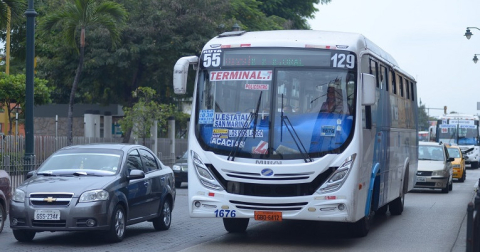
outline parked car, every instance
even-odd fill
[[[449,156],[454,158],[454,161],[452,161],[453,175],[453,179],[457,179],[461,182],[464,182],[466,178],[466,173],[465,160],[463,156],[461,149],[457,146],[448,145],[447,148],[449,155]]]
[[[170,167],[164,165],[148,148],[139,145],[119,144],[94,144],[65,147],[53,154],[35,171],[28,173],[28,179],[18,186],[14,192],[10,207],[10,226],[16,239],[21,242],[28,242],[32,240],[37,232],[48,231],[102,231],[110,242],[119,242],[124,238],[126,226],[145,221],[151,221],[155,230],[168,230],[171,224],[171,217],[176,195],[173,172]]]
[[[187,161],[188,157],[188,151],[187,151],[181,156],[177,157],[177,161],[175,163],[172,167],[173,170],[175,175],[175,185],[177,188],[181,187],[182,182],[188,182],[188,165]]]
[[[449,156],[446,146],[442,143],[430,142],[419,142],[418,165],[415,188],[420,188],[441,189],[443,193],[447,193],[453,189],[453,174],[452,163],[455,159]]]
[[[0,234],[3,230],[3,229],[7,216],[7,211],[9,208],[9,203],[12,195],[11,194],[11,180],[9,175],[6,171],[2,170],[0,170]]]

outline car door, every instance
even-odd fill
[[[147,197],[149,182],[149,178],[145,177],[146,178],[133,180],[129,181],[127,188],[128,194],[127,196],[128,200],[129,210],[128,219],[133,220],[138,219],[145,216],[144,208],[147,201]],[[131,170],[137,169],[145,172],[138,150],[134,149],[128,153],[126,163],[127,169],[128,175]]]
[[[146,175],[146,179],[148,179],[147,192],[147,201],[145,204],[145,215],[155,215],[159,209],[162,196],[163,190],[165,183],[165,177],[161,175],[160,167],[156,159],[152,153],[145,149],[139,149],[139,151],[144,167]]]

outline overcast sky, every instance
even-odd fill
[[[475,53],[480,54],[480,30],[470,29],[474,35],[468,41],[464,35],[467,27],[480,27],[480,0],[362,0],[334,0],[329,4],[316,6],[319,10],[314,18],[308,22],[313,30],[343,31],[361,33],[394,57],[401,68],[417,79],[417,93],[422,102],[429,110],[430,116],[438,116],[443,114],[443,107],[447,105],[447,113],[454,111],[461,113],[480,114],[477,108],[477,102],[480,102],[480,61],[475,65],[472,60]]]

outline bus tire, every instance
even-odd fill
[[[385,205],[379,208],[375,211],[375,215],[385,215],[388,209],[388,204]]]
[[[371,217],[372,216],[365,216],[353,224],[352,231],[353,236],[358,238],[367,236],[368,233],[370,229]]]
[[[404,205],[405,195],[408,189],[408,175],[409,167],[407,167],[403,182],[403,187],[401,191],[400,192],[400,196],[388,204],[389,206],[389,210],[392,216],[393,215],[401,215],[404,209]]]
[[[249,222],[249,218],[223,218],[223,221],[225,229],[230,233],[242,233],[246,231]]]

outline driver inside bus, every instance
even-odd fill
[[[338,113],[343,114],[343,106],[340,91],[336,90],[334,86],[329,86],[327,90],[327,97],[326,101],[321,105],[320,112],[327,113]]]

